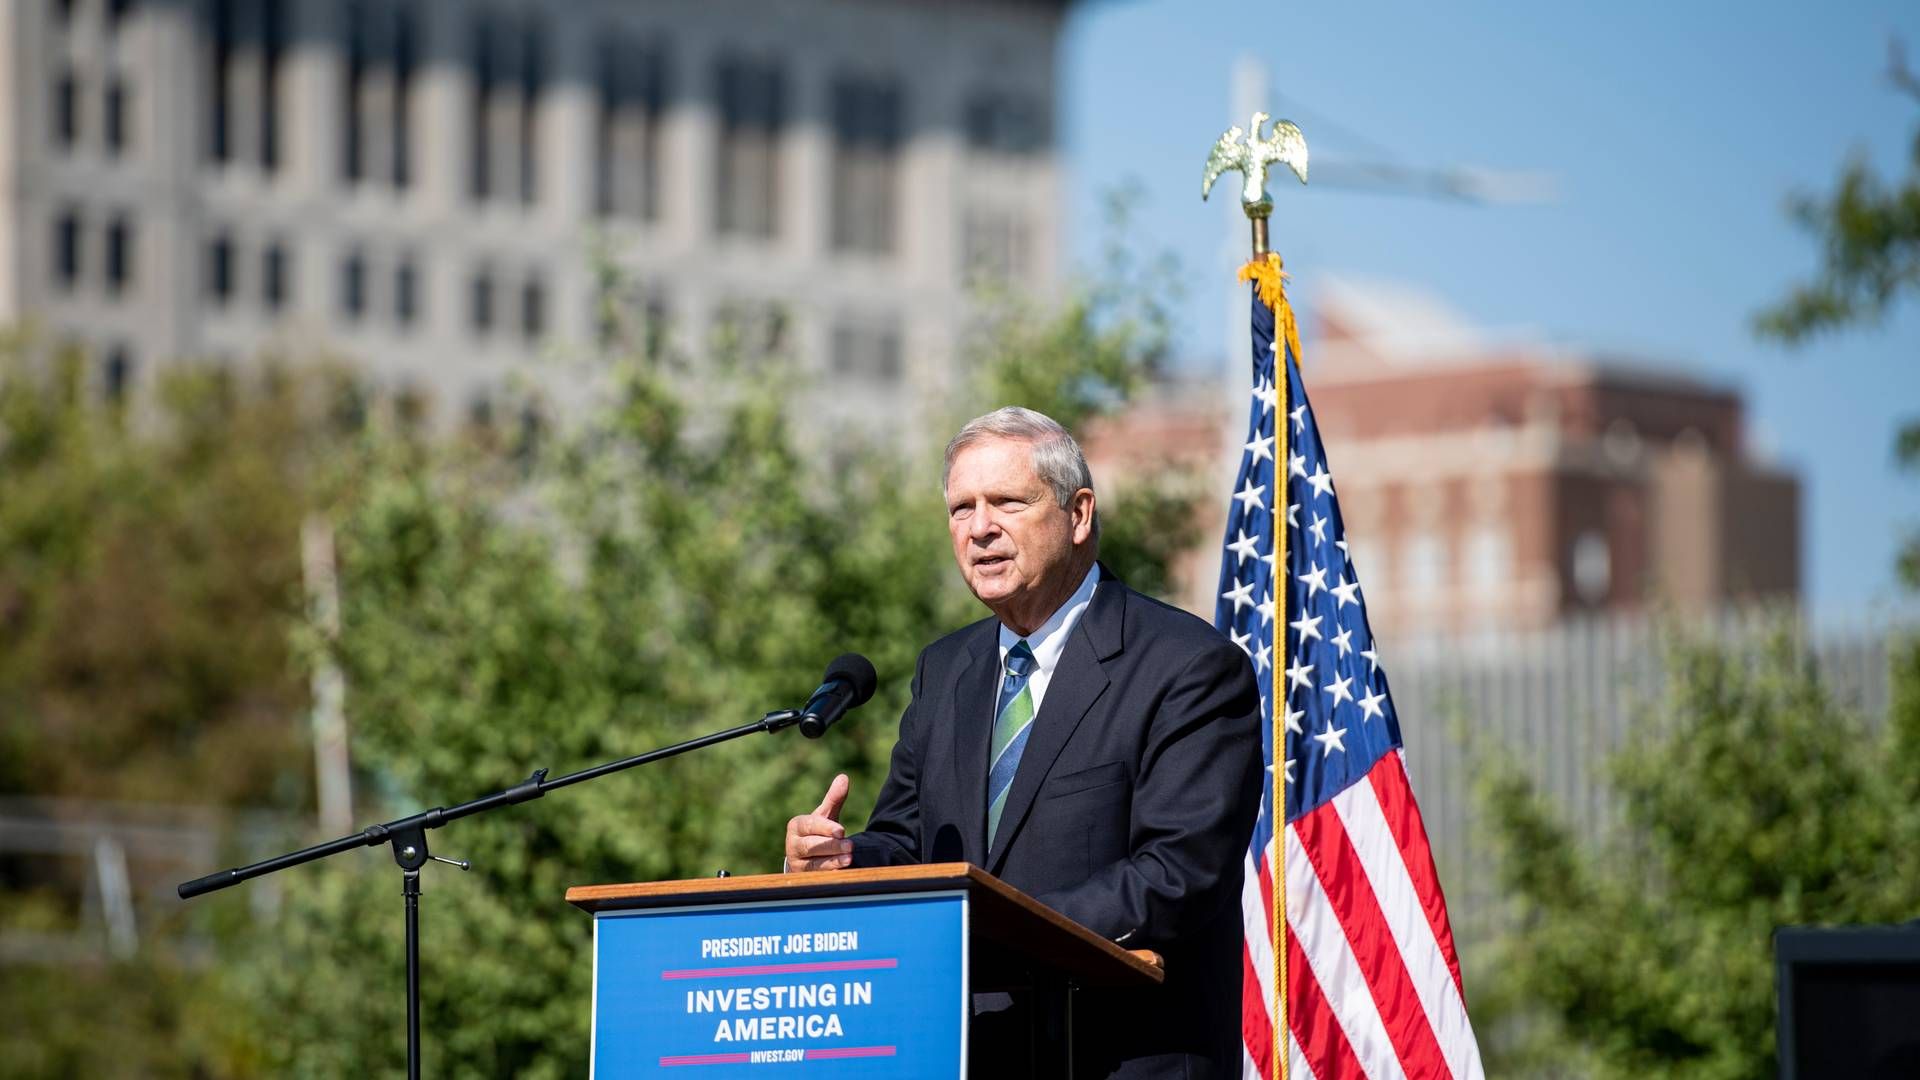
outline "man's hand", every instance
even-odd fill
[[[852,847],[838,818],[849,791],[850,781],[846,774],[839,774],[832,781],[821,803],[812,813],[794,817],[788,822],[785,850],[785,872],[801,872],[844,869],[852,864]]]

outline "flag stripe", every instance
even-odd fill
[[[1296,1059],[1305,1061],[1315,1076],[1328,1080],[1362,1080],[1370,1076],[1391,1076],[1390,1072],[1369,1071],[1363,1068],[1347,1033],[1322,987],[1322,982],[1308,960],[1298,933],[1290,926],[1286,944],[1289,955],[1288,1021]]]
[[[1424,1013],[1452,1076],[1461,1078],[1480,1077],[1482,1069],[1465,1010],[1446,958],[1426,921],[1419,914],[1418,893],[1401,854],[1392,839],[1376,789],[1401,784],[1405,771],[1396,760],[1384,759],[1372,771],[1369,784],[1352,786],[1333,800],[1399,954],[1405,962]]]
[[[1294,965],[1289,988],[1289,1009],[1307,993],[1321,998],[1366,1077],[1388,1077],[1400,1074],[1400,1067],[1387,1029],[1342,925],[1343,912],[1333,906],[1301,845],[1289,845],[1286,874],[1290,964]],[[1311,1030],[1316,1041],[1327,1037],[1325,1030]],[[1331,1076],[1361,1075],[1336,1068]],[[1316,1064],[1316,1074],[1325,1077],[1331,1074]]]
[[[1370,779],[1405,866],[1412,880],[1429,926],[1450,970],[1457,994],[1464,1000],[1464,989],[1444,897],[1421,816],[1415,803],[1402,752],[1393,756],[1398,763],[1398,783],[1382,783],[1383,774],[1374,769]]]
[[[1316,874],[1332,905],[1343,914],[1340,923],[1403,1070],[1409,1076],[1446,1077],[1448,1073],[1438,1042],[1401,952],[1392,938],[1390,927],[1335,803],[1320,807],[1294,823]]]

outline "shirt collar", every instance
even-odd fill
[[[1086,574],[1076,590],[1039,629],[1025,638],[1034,654],[1036,666],[1041,672],[1051,674],[1063,654],[1071,631],[1092,599],[1099,577],[1099,567],[1097,562]],[[1002,622],[998,634],[999,656],[1003,667],[1007,653],[1022,638]]]

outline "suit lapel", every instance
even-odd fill
[[[1119,651],[1125,588],[1102,567],[1102,578],[1090,603],[1070,634],[1068,644],[1049,683],[1013,781],[998,832],[985,864],[989,871],[998,873],[1009,847],[1020,832],[1041,785],[1076,728],[1110,684],[1100,662]],[[984,778],[980,787],[984,800]]]
[[[987,854],[985,789],[994,718],[993,709],[998,693],[997,620],[986,620],[969,644],[969,656],[957,672],[952,697],[954,713],[951,729],[959,786],[959,819],[962,824],[965,861],[984,866]]]

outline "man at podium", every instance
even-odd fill
[[[789,872],[951,861],[971,862],[1126,948],[1157,950],[1166,960],[1166,981],[1155,989],[1081,994],[1074,1009],[1076,1073],[1128,1077],[1226,1077],[1240,1074],[1241,867],[1261,792],[1260,698],[1249,658],[1208,623],[1129,589],[1098,563],[1099,520],[1091,477],[1082,450],[1061,426],[1037,412],[1010,406],[968,422],[947,447],[944,487],[953,554],[970,589],[993,614],[928,646],[920,655],[890,768],[865,832],[848,837],[837,820],[849,780],[836,776],[817,810],[790,820],[784,851]],[[975,1004],[971,1057],[976,1075],[1021,1071],[1031,1003],[983,994]]]

